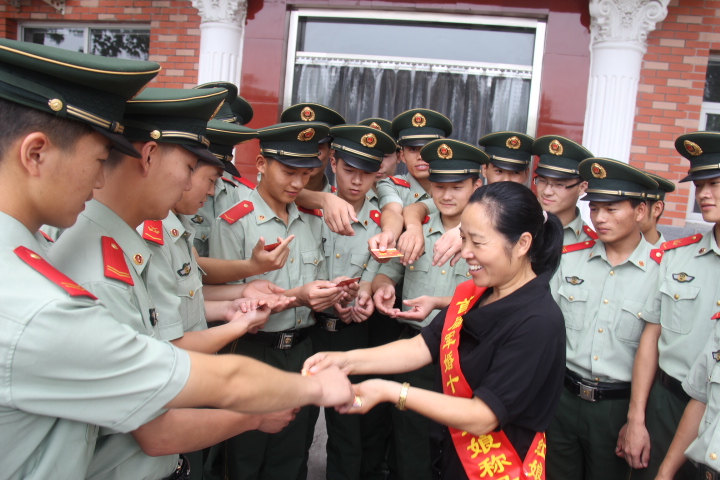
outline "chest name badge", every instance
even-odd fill
[[[190,264],[189,262],[184,264],[183,264],[182,268],[177,271],[177,272],[179,276],[184,277],[189,275],[192,269]]]
[[[682,272],[678,273],[672,274],[672,278],[676,281],[682,283],[691,282],[695,278],[694,276],[690,276],[684,272]]]
[[[195,215],[195,216],[191,218],[191,221],[196,224],[201,224],[204,222],[204,218],[200,215]]]
[[[712,357],[716,362],[720,362],[720,350],[718,351],[716,351],[712,352]]]
[[[576,276],[571,276],[573,277],[565,277],[566,282],[571,284],[574,285],[579,285],[583,283],[584,283],[584,279],[580,279],[580,278]]]

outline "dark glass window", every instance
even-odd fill
[[[25,27],[23,31],[23,41],[57,47],[84,53],[88,53],[110,57],[139,60],[149,60],[150,28],[143,29],[115,28],[56,27]]]

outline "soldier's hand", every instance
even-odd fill
[[[271,311],[267,305],[262,305],[255,309],[246,313],[239,310],[236,313],[230,321],[233,323],[240,322],[244,324],[247,332],[253,333],[264,326],[268,320]]]
[[[407,311],[401,311],[396,313],[396,318],[402,318],[420,322],[426,319],[435,308],[437,298],[435,297],[425,295],[414,299],[403,300],[403,304],[412,308]]]
[[[397,310],[394,308],[395,300],[395,289],[391,284],[386,284],[379,287],[376,291],[373,297],[375,308],[380,312],[386,315],[394,316]]]
[[[321,396],[316,405],[326,407],[333,407],[352,404],[354,396],[352,386],[346,374],[342,372],[337,366],[331,366],[312,375],[311,379],[319,383],[322,391]]]
[[[358,323],[365,322],[374,311],[374,304],[369,292],[367,290],[361,289],[358,294],[355,304],[352,308],[353,320]]]
[[[351,374],[346,352],[320,352],[305,360],[302,370],[303,375],[314,375],[330,367],[336,367],[342,370],[347,375]]]
[[[294,420],[300,409],[298,408],[289,409],[265,414],[259,414],[259,423],[257,430],[267,433],[277,433],[287,426],[290,422]]]
[[[261,274],[280,269],[284,266],[290,252],[289,247],[289,243],[294,239],[295,235],[291,235],[284,239],[277,237],[277,242],[281,243],[271,251],[265,251],[266,242],[262,236],[252,250],[251,261],[257,274]]]
[[[359,282],[355,282],[348,285],[344,285],[341,287],[343,294],[340,303],[346,306],[354,300],[357,296],[359,288]],[[331,280],[333,283],[337,284],[345,280],[349,280],[351,278],[346,276],[341,276]]]
[[[353,322],[353,316],[352,314],[353,306],[344,306],[339,303],[334,305],[334,309],[338,317],[344,324],[349,324]]]
[[[352,228],[352,223],[358,221],[354,209],[349,203],[335,195],[329,193],[323,196],[323,218],[328,227],[334,232],[341,235],[350,236],[354,236],[354,232]]]
[[[244,285],[242,292],[242,297],[249,298],[260,298],[271,297],[285,292],[285,289],[282,288],[267,280],[254,280]]]
[[[297,297],[291,296],[289,297],[280,293],[275,295],[270,295],[263,297],[263,300],[270,309],[272,314],[278,313],[287,309],[291,303],[295,301]]]
[[[651,445],[650,437],[644,423],[627,423],[625,433],[621,428],[620,435],[624,434],[624,441],[622,447],[625,459],[630,466],[635,469],[646,468],[649,462]]]
[[[414,225],[408,225],[406,231],[402,233],[397,243],[397,250],[405,256],[401,259],[402,265],[407,265],[411,264],[419,258],[424,253],[425,243],[424,235],[421,227]]]
[[[334,282],[321,280],[317,280],[304,285],[301,290],[302,292],[301,303],[315,311],[323,311],[331,307],[342,300],[343,292],[342,288],[336,287]]]
[[[462,247],[462,241],[459,232],[459,226],[447,231],[434,245],[433,252],[434,250],[432,266],[442,266],[450,259],[450,266],[454,266],[462,258],[460,254]]]
[[[372,250],[373,249],[379,249],[383,252],[389,248],[393,248],[396,246],[396,242],[393,233],[388,231],[384,231],[372,237],[368,240],[368,248]],[[386,263],[392,259],[389,258],[387,259],[375,259],[379,263]]]

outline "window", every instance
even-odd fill
[[[507,130],[526,132],[531,135],[536,133],[541,67],[546,23],[538,20],[466,15],[302,9],[292,12],[290,28],[284,100],[284,107],[301,102],[314,102],[327,105],[337,110],[351,123],[377,116],[392,120],[396,115],[411,108],[422,107],[438,111],[449,117],[455,127],[451,137],[476,145],[479,138],[488,133]]]
[[[135,26],[129,27],[124,27],[116,25],[100,26],[81,26],[59,25],[52,26],[44,25],[26,25],[21,28],[20,37],[23,41],[62,48],[79,52],[88,53],[110,57],[138,60],[148,60],[149,52],[150,29]]]
[[[703,101],[701,109],[699,130],[720,131],[720,54],[715,53],[711,53],[708,63]],[[695,222],[704,222],[700,210],[699,206],[695,200],[695,191],[694,186],[691,186],[690,196],[688,208],[688,220]]]

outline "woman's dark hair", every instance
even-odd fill
[[[532,235],[532,242],[528,254],[534,273],[554,272],[558,267],[562,253],[563,239],[563,228],[559,219],[553,214],[547,212],[547,221],[544,213],[532,191],[523,185],[515,182],[503,181],[483,186],[477,189],[470,198],[469,204],[477,203],[482,204],[488,214],[492,225],[505,239],[507,244],[510,248],[515,245],[523,233],[527,232]]]

